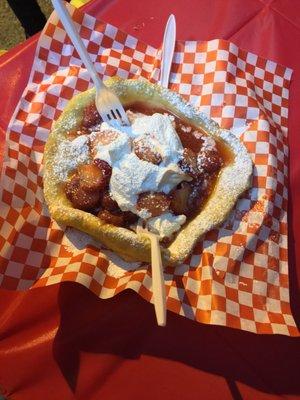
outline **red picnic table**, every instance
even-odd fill
[[[0,291],[0,393],[10,399],[130,399],[273,399],[282,395],[291,399],[300,397],[299,367],[300,363],[300,339],[276,335],[259,335],[223,327],[203,325],[169,312],[167,328],[157,328],[152,306],[131,291],[126,291],[108,300],[100,300],[85,288],[75,283],[63,283],[25,292]],[[208,40],[216,38],[228,39],[240,47],[294,69],[290,92],[289,123],[290,171],[289,183],[289,269],[292,312],[299,327],[300,319],[300,237],[297,224],[300,220],[300,210],[297,206],[300,200],[300,145],[297,108],[300,103],[300,51],[297,45],[300,41],[300,3],[292,0],[225,0],[161,1],[140,2],[136,0],[119,1],[95,0],[85,7],[85,11],[114,25],[153,46],[160,46],[165,23],[170,13],[174,13],[177,21],[177,36],[179,40]],[[27,82],[38,37],[34,36],[0,58],[0,154],[2,155],[7,126]]]

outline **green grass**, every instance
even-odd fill
[[[6,49],[6,50],[15,46],[19,43],[25,41],[25,36],[24,31],[21,25],[11,9],[8,4],[6,0],[0,0],[0,49]],[[46,18],[48,18],[52,10],[51,0],[37,0],[40,7]]]

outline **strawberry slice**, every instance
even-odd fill
[[[199,169],[201,169],[205,172],[210,174],[215,172],[219,170],[223,164],[222,160],[217,151],[213,149],[214,150],[205,150],[200,152],[197,157],[197,164]]]
[[[129,226],[129,225],[133,224],[138,220],[138,216],[135,214],[129,211],[125,211],[127,212],[123,212],[124,220],[125,225]]]
[[[181,124],[180,123],[178,127],[179,129],[177,131],[183,146],[184,147],[191,149],[195,152],[198,153],[202,147],[203,141],[201,138],[203,135],[200,131],[194,130],[190,132],[186,131],[185,125]]]
[[[206,183],[203,179],[199,179],[191,182],[182,182],[176,189],[172,191],[171,196],[172,198],[170,207],[174,214],[179,215],[183,214],[189,217],[193,216],[197,212],[198,212],[202,203],[204,199],[208,194],[208,190]]]
[[[99,168],[94,164],[85,164],[79,166],[77,172],[78,170],[78,174],[80,181],[80,185],[83,190],[91,192],[98,190],[103,190],[106,185],[106,180],[101,169]]]
[[[200,180],[191,183],[191,192],[189,196],[187,205],[188,207],[188,216],[191,216],[198,212],[203,201],[208,194],[207,189],[206,181]]]
[[[183,214],[188,215],[189,213],[189,207],[188,203],[190,194],[191,196],[192,188],[190,184],[186,182],[183,182],[172,192],[171,197],[172,197],[170,207],[174,214],[179,215]]]
[[[84,190],[80,185],[80,178],[76,175],[66,184],[65,191],[67,197],[71,202],[75,208],[83,210],[91,210],[96,207],[100,201],[101,195],[100,191],[96,191],[90,192]]]
[[[111,166],[105,161],[97,158],[95,159],[94,160],[94,164],[101,170],[103,175],[106,180],[107,184],[108,184],[112,173],[112,169]]]
[[[197,155],[194,151],[189,148],[184,148],[182,156],[182,158],[179,162],[179,166],[183,172],[193,177],[193,178],[197,178],[200,174],[199,170],[198,169],[197,159]]]
[[[124,226],[125,221],[124,220],[124,216],[122,212],[114,212],[114,213],[107,210],[102,210],[98,213],[98,217],[109,224],[111,224],[117,226]]]
[[[90,128],[93,126],[98,125],[102,121],[100,116],[98,112],[94,103],[91,104],[84,108],[83,118],[82,125],[83,128]]]
[[[140,138],[142,139],[135,140],[133,143],[133,148],[135,153],[139,159],[143,160],[156,165],[160,163],[162,159],[161,155],[153,149],[151,149],[150,145],[147,141],[146,139]]]
[[[146,192],[140,194],[137,203],[137,210],[141,211],[141,210],[145,209],[146,210],[150,213],[152,217],[155,217],[160,215],[168,210],[170,205],[171,200],[170,199],[166,194],[162,193],[156,193]]]
[[[120,210],[111,211],[104,209],[98,213],[98,217],[108,223],[117,226],[128,226],[136,222],[138,218],[136,215],[129,211],[123,212],[119,209]]]
[[[109,211],[114,211],[119,210],[119,207],[117,203],[110,195],[108,191],[105,191],[103,194],[102,201],[101,203],[103,208]]]

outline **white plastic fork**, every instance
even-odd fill
[[[125,111],[119,99],[114,92],[107,87],[100,79],[80,36],[63,1],[61,0],[52,0],[52,4],[58,15],[66,31],[91,77],[94,83],[96,90],[96,96],[95,101],[96,107],[103,121],[109,123],[114,123],[115,121],[123,125],[130,125],[130,124]]]
[[[142,235],[147,236],[151,243],[151,258],[152,280],[152,288],[154,301],[154,305],[157,322],[158,326],[166,326],[166,295],[164,278],[163,273],[163,268],[161,255],[161,251],[159,243],[159,236],[151,232],[146,228],[143,227],[143,223],[141,219],[138,222],[136,229],[137,235]]]
[[[136,229],[137,235],[144,235],[150,240],[151,246],[151,257],[152,279],[152,287],[157,324],[160,326],[166,326],[166,294],[161,255],[161,251],[159,243],[159,236],[149,231],[147,227],[143,227],[143,223],[140,218]],[[176,23],[175,16],[171,14],[168,20],[165,28],[162,49],[161,73],[160,80],[160,85],[163,87],[168,88],[169,78],[174,52],[176,36]]]
[[[175,17],[172,13],[168,19],[165,29],[164,34],[162,49],[161,66],[160,85],[165,88],[168,88],[169,83],[169,79],[172,63],[174,53],[176,37],[176,21]]]

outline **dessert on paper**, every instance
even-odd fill
[[[182,263],[191,253],[198,240],[207,232],[224,222],[241,194],[250,186],[252,171],[252,161],[246,149],[240,141],[228,131],[220,129],[219,125],[195,109],[177,94],[145,80],[126,80],[112,78],[105,83],[117,93],[126,109],[131,126],[103,123],[95,107],[95,93],[92,89],[74,97],[54,126],[45,148],[44,190],[50,213],[57,222],[77,228],[87,233],[126,260],[146,262],[150,261],[150,241],[135,234],[135,228],[139,218],[145,222],[148,230],[160,236],[164,263],[174,265]]]
[[[257,333],[299,336],[290,308],[287,237],[288,169],[288,103],[291,69],[246,51],[227,41],[219,39],[206,42],[177,42],[170,78],[170,88],[218,123],[223,129],[227,129],[247,148],[254,165],[251,186],[238,200],[228,218],[218,227],[209,231],[199,240],[190,256],[178,266],[165,267],[164,273],[168,310],[198,322],[225,326]],[[53,14],[39,39],[30,79],[10,124],[7,134],[7,147],[0,187],[0,242],[2,247],[0,255],[0,288],[15,290],[24,290],[70,281],[80,283],[101,299],[109,298],[127,289],[132,289],[147,301],[153,302],[150,264],[124,261],[114,252],[102,248],[101,243],[85,233],[56,223],[49,214],[43,193],[44,149],[53,123],[65,109],[69,100],[92,87],[90,78],[56,18]],[[88,51],[96,62],[100,77],[104,79],[116,75],[126,79],[143,77],[152,82],[159,82],[160,51],[108,24],[78,10],[73,10],[73,17],[88,43]]]

